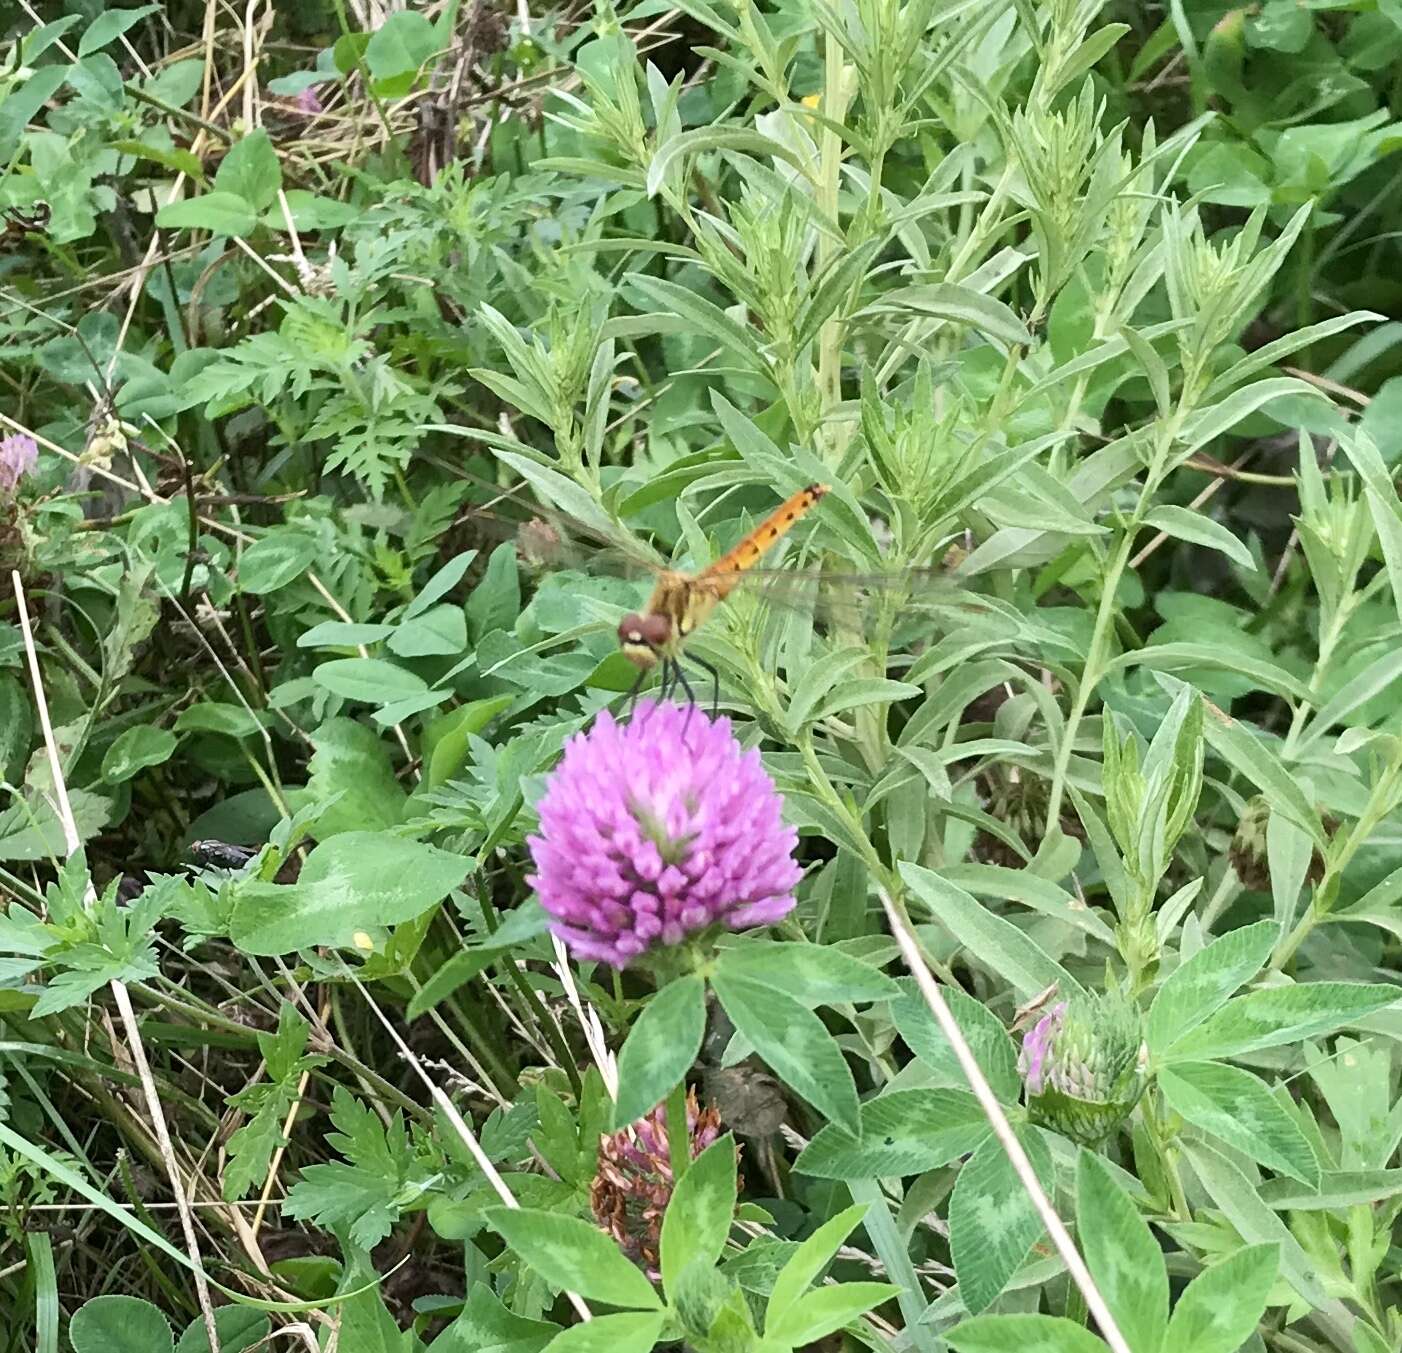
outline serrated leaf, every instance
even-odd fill
[[[412,1184],[416,1165],[402,1117],[397,1111],[386,1126],[370,1106],[357,1101],[344,1087],[338,1086],[333,1095],[331,1119],[337,1131],[328,1135],[328,1141],[344,1159],[306,1166],[284,1202],[284,1214],[294,1219],[313,1219],[327,1227],[346,1226],[353,1243],[368,1250],[388,1235],[409,1194],[417,1192]]]
[[[174,1348],[173,1334],[165,1318],[155,1306],[143,1299],[128,1295],[104,1294],[92,1298],[71,1315],[68,1336],[75,1353],[158,1353]]]

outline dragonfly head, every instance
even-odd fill
[[[663,650],[673,637],[673,627],[669,616],[655,612],[646,614],[630,613],[623,618],[618,629],[619,644],[624,655],[637,667],[643,670],[651,669],[660,660]]]

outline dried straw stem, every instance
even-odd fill
[[[889,927],[928,1006],[949,1043],[972,1090],[1074,1282],[1080,1290],[1103,1338],[1115,1353],[1132,1353],[1127,1343],[1065,1225],[1058,1216],[993,1091],[976,1060],[920,952],[907,918],[884,891],[879,891]]]
[[[141,1084],[154,1133],[178,1210],[186,1248],[192,1264],[196,1295],[211,1350],[221,1346],[194,1225],[193,1217],[151,1069],[144,1050],[135,1014],[125,983],[114,978],[110,985],[125,1033],[131,1060]],[[17,570],[12,571],[12,583],[34,694],[54,783],[55,805],[70,857],[82,847],[66,786],[62,764],[47,707],[40,667],[27,609],[22,580]],[[84,904],[90,908],[97,898],[89,876]]]

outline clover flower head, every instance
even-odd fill
[[[794,889],[802,873],[792,857],[798,834],[782,822],[782,800],[763,768],[758,751],[741,747],[726,718],[712,719],[696,707],[643,702],[629,723],[619,724],[606,712],[569,742],[539,804],[540,832],[528,840],[536,870],[528,879],[552,919],[552,930],[577,956],[623,966],[653,947],[675,945],[692,934],[717,925],[736,930],[776,923],[795,906]]]
[[[1123,997],[1081,994],[1053,1005],[1025,1036],[1018,1063],[1031,1119],[1088,1146],[1098,1145],[1126,1119],[1140,1097],[1147,1082],[1148,1056],[1139,1009]]]
[[[33,438],[25,434],[13,434],[0,439],[0,492],[13,492],[22,477],[33,469],[37,462],[38,446]]]
[[[312,85],[302,90],[294,99],[295,106],[300,113],[307,116],[314,116],[324,111],[324,107],[316,91],[316,86]]]

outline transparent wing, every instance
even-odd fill
[[[736,610],[749,610],[748,601],[781,610],[807,613],[820,622],[862,632],[881,611],[898,610],[900,616],[945,617],[956,623],[980,616],[1007,621],[1018,615],[1000,603],[976,592],[949,567],[896,568],[866,573],[776,564],[731,571],[696,570],[699,577],[718,583]],[[529,486],[501,487],[467,474],[482,500],[466,508],[458,520],[473,534],[491,540],[514,540],[522,560],[545,571],[570,570],[597,577],[647,580],[669,564],[653,549],[620,525],[608,532],[531,498]],[[770,557],[782,560],[783,544]]]
[[[464,508],[457,521],[471,536],[494,542],[513,541],[523,561],[541,569],[571,569],[597,575],[633,578],[650,576],[666,565],[653,550],[620,526],[616,534],[607,533],[564,513],[531,500],[524,487],[502,489],[486,485],[493,493],[487,501]]]

